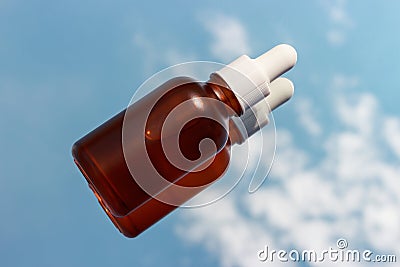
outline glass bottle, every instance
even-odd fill
[[[222,69],[212,74],[208,82],[200,82],[188,77],[178,77],[168,81],[76,142],[72,151],[74,160],[104,209],[114,222],[130,220],[136,215],[143,223],[130,224],[133,228],[129,231],[121,231],[128,236],[134,236],[165,215],[159,216],[169,210],[159,199],[164,194],[167,199],[167,206],[176,206],[189,197],[164,192],[171,192],[170,187],[179,183],[196,185],[207,184],[222,175],[225,164],[229,162],[230,132],[229,126],[232,117],[241,115],[269,94],[269,83],[291,68],[298,59],[295,50],[287,45],[280,45],[255,59],[243,56]],[[174,144],[183,155],[173,154],[168,156],[165,152],[164,145]],[[177,113],[165,128],[165,122],[170,114],[184,103],[184,111]],[[212,140],[213,147],[201,151],[200,143],[205,139]],[[140,209],[144,204],[152,208]],[[209,166],[201,171],[203,165]],[[190,179],[182,179],[189,175]],[[214,175],[208,175],[211,171]],[[176,166],[181,164],[185,167]]]

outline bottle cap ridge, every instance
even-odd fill
[[[226,82],[230,89],[234,92],[238,99],[243,111],[245,111],[269,95],[270,91],[270,83],[284,73],[290,70],[297,63],[297,51],[291,46],[284,43],[273,48],[255,59],[252,59],[246,55],[244,55],[235,60],[220,70],[215,73],[222,78]]]

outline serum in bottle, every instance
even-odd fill
[[[133,237],[142,232],[170,211],[163,204],[175,207],[198,192],[196,188],[189,194],[171,189],[180,184],[190,187],[207,185],[221,176],[229,162],[229,148],[231,144],[232,118],[241,116],[270,94],[270,83],[278,77],[293,67],[297,59],[297,55],[294,49],[287,45],[279,45],[254,60],[244,55],[222,69],[212,74],[207,82],[200,82],[188,77],[178,77],[168,81],[76,142],[73,147],[73,157],[104,210],[126,236]],[[124,221],[128,218],[136,222],[128,224],[132,229],[124,230],[119,227],[118,220]],[[153,208],[144,208],[155,199],[160,200]],[[202,146],[203,140],[212,140],[212,145]],[[201,168],[206,165],[213,168],[209,170]]]

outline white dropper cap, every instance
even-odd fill
[[[242,116],[238,117],[232,117],[230,121],[230,130],[231,138],[237,143],[241,144],[249,137],[263,127],[269,123],[269,113],[277,108],[289,100],[293,96],[294,90],[294,85],[289,79],[285,78],[279,78],[270,83],[270,94],[264,99],[260,101],[253,106],[245,112]]]
[[[269,84],[278,77],[292,68],[296,64],[297,58],[296,50],[292,46],[285,44],[276,46],[262,55],[255,59],[252,59],[245,54],[215,73],[225,81],[228,86],[235,94],[238,99],[243,111],[254,105],[260,101],[270,93]]]

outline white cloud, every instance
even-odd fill
[[[377,102],[375,98],[372,94],[366,93],[362,95],[350,95],[338,97],[337,106],[337,112],[341,119],[343,123],[345,123],[347,127],[352,128],[356,130],[366,134],[370,134],[373,129],[373,124],[377,122],[376,118],[378,110],[377,107]]]
[[[340,46],[346,43],[346,36],[345,32],[336,29],[332,29],[327,32],[327,39],[329,43],[335,46]]]
[[[206,30],[211,34],[213,38],[213,42],[211,44],[210,49],[212,53],[215,57],[224,61],[228,61],[234,59],[240,55],[250,53],[250,47],[248,41],[247,32],[241,22],[236,18],[221,14],[217,14],[210,17],[203,19],[202,22]]]
[[[384,135],[393,152],[400,158],[400,120],[396,118],[387,118],[384,122]]]
[[[330,1],[326,1],[328,8],[330,20],[335,24],[350,27],[352,27],[354,24],[346,9],[347,1],[345,0],[340,0],[332,1],[328,0]]]
[[[330,29],[327,30],[326,36],[328,43],[334,46],[340,46],[345,44],[347,40],[348,31],[354,28],[355,24],[351,17],[348,13],[347,6],[347,0],[336,0],[334,1],[326,0],[321,2],[328,14]]]
[[[136,47],[145,55],[143,63],[144,74],[147,76],[153,75],[160,65],[163,65],[168,67],[174,65],[186,62],[192,61],[196,59],[196,55],[185,51],[178,50],[175,48],[169,47],[165,45],[161,48],[156,44],[161,41],[149,38],[143,34],[139,33],[136,33],[133,38],[133,42]],[[165,43],[165,40],[162,41]]]
[[[339,91],[335,104],[335,111],[341,126],[330,132],[324,130],[320,137],[324,156],[316,163],[311,164],[310,159],[314,156],[296,145],[296,138],[287,130],[282,129],[277,132],[278,147],[277,154],[269,182],[254,194],[244,194],[237,189],[221,201],[207,207],[185,212],[182,223],[178,228],[182,238],[188,242],[205,245],[208,250],[219,258],[222,266],[248,266],[267,265],[257,260],[257,252],[266,245],[273,249],[313,249],[319,251],[336,246],[336,240],[341,237],[346,238],[349,244],[349,249],[369,249],[376,253],[396,254],[400,258],[400,184],[397,179],[400,169],[398,158],[388,157],[386,152],[389,148],[399,157],[400,147],[400,120],[380,113],[378,102],[372,94],[350,94]],[[363,266],[363,263],[340,263],[340,266]],[[337,79],[337,83],[348,87],[348,80]],[[335,265],[327,262],[323,266]],[[318,264],[310,263],[312,267]]]
[[[315,137],[321,135],[322,131],[321,127],[317,121],[315,117],[315,109],[313,104],[309,99],[303,98],[301,99],[297,99],[295,105],[296,111],[297,109],[297,114],[299,118],[299,122],[309,134]]]
[[[335,90],[340,90],[351,89],[358,86],[360,84],[359,79],[357,76],[352,76],[344,75],[340,73],[337,73],[333,75],[332,82],[332,89]]]

